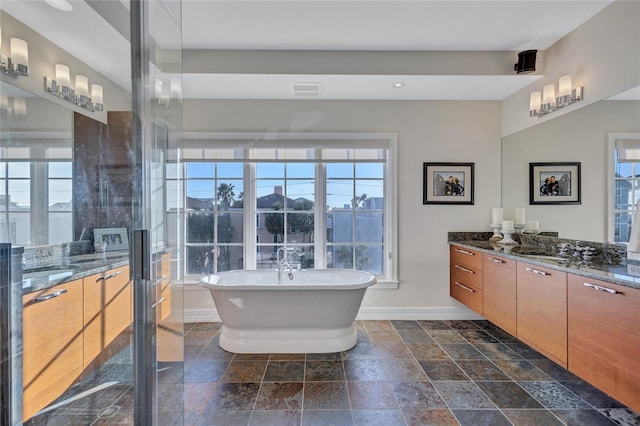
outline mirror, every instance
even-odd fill
[[[1,108],[0,155],[0,240],[23,246],[37,246],[72,241],[72,163],[73,157],[72,112],[64,107],[15,87],[4,81],[0,81]]]
[[[539,220],[541,231],[557,231],[560,237],[599,242],[607,242],[608,198],[612,188],[608,188],[607,141],[608,133],[640,132],[640,100],[603,100],[502,138],[502,202],[505,218],[513,218],[514,208],[525,207],[526,220]],[[551,204],[547,205],[530,205],[529,163],[544,163],[549,162],[581,162],[581,188],[582,200],[580,205]]]

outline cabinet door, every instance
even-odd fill
[[[636,411],[640,411],[640,328],[640,290],[616,285],[575,275],[569,273],[568,282],[568,315],[569,369],[579,376]]]
[[[565,368],[567,367],[567,273],[522,262],[517,262],[517,338],[531,346]]]
[[[64,393],[83,372],[83,349],[82,320],[83,286],[82,280],[77,280],[23,296],[23,417],[25,421]]]
[[[124,266],[109,271],[84,278],[84,309],[83,314],[85,327],[84,334],[84,367],[88,366],[115,338],[131,324],[131,293],[129,277],[129,266]]]
[[[516,325],[516,261],[491,254],[483,253],[483,314],[487,319],[506,331],[515,336],[517,332]]]

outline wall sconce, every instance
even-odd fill
[[[555,84],[548,84],[544,86],[542,91],[535,91],[530,94],[530,100],[529,113],[530,117],[541,117],[549,113],[570,105],[583,99],[583,86],[572,88],[572,75],[564,75],[559,78],[558,92],[556,97]]]
[[[28,43],[22,39],[16,38],[10,38],[10,55],[5,55],[0,52],[0,71],[11,77],[16,78],[22,76],[28,76],[29,74]],[[2,43],[2,33],[0,27],[0,48]]]
[[[25,118],[27,114],[26,101],[24,98],[11,98],[3,96],[0,99],[0,109],[3,117],[6,116],[20,119]]]
[[[155,79],[155,93],[154,93],[156,105],[160,108],[168,108],[174,104],[180,105],[182,101],[182,82],[180,78],[169,78],[168,84],[164,81],[158,78]]]
[[[92,112],[99,111],[103,111],[103,86],[96,84],[89,85],[88,77],[81,75],[75,75],[75,90],[71,86],[71,79],[68,66],[61,64],[55,64],[55,79],[49,77],[45,77],[45,91],[53,95],[82,107]]]

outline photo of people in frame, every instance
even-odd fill
[[[544,172],[540,172],[539,177],[540,187],[540,196],[571,196],[571,171],[546,171]]]
[[[433,171],[433,196],[464,196],[465,174],[464,172],[440,171]]]

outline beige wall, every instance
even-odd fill
[[[500,103],[493,101],[464,102],[425,101],[210,101],[184,100],[184,131],[268,132],[306,131],[313,132],[373,132],[396,133],[398,137],[398,250],[400,289],[369,291],[362,306],[370,312],[385,311],[387,316],[404,317],[408,315],[451,317],[465,314],[469,312],[449,296],[448,231],[488,230],[491,208],[500,204]],[[475,205],[422,205],[422,162],[475,162]],[[185,303],[188,309],[207,311],[213,309],[210,297],[197,288],[187,291]]]

